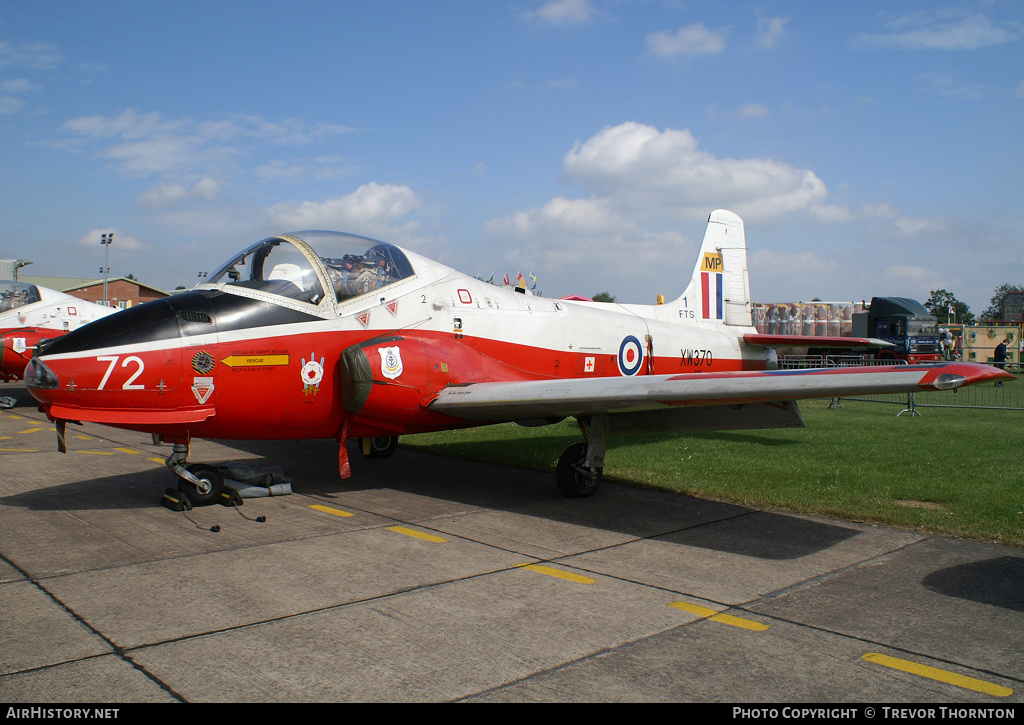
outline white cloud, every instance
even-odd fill
[[[149,189],[140,196],[137,202],[140,207],[158,209],[167,208],[194,199],[212,200],[219,194],[224,185],[224,181],[207,177],[199,180],[189,189],[180,184],[167,184]]]
[[[672,297],[682,292],[692,266],[697,246],[676,230],[660,231],[649,230],[615,213],[602,200],[576,200],[559,197],[538,208],[492,220],[485,225],[484,232],[496,240],[503,251],[497,259],[490,257],[488,264],[497,264],[499,275],[507,272],[539,273],[541,290],[547,295],[581,294],[591,296],[602,290],[616,294],[621,301],[653,303],[655,295],[660,292]],[[552,280],[557,280],[562,287],[554,288]]]
[[[16,93],[39,92],[42,90],[42,86],[23,78],[11,79],[0,82],[0,91],[7,93]]]
[[[567,178],[587,185],[615,209],[630,217],[658,219],[703,219],[712,209],[724,207],[750,218],[767,218],[809,208],[828,196],[825,184],[811,171],[769,159],[721,159],[698,148],[697,141],[688,130],[667,129],[663,131],[639,123],[627,122],[617,126],[605,128],[586,142],[576,144],[563,161]]]
[[[533,209],[490,221],[485,226],[485,232],[509,236],[546,238],[552,235],[588,236],[621,232],[629,225],[610,211],[607,201],[603,200],[569,199],[559,196],[538,209]]]
[[[761,117],[769,115],[769,111],[767,107],[761,104],[755,103],[748,103],[739,109],[738,114],[741,118],[752,118]]]
[[[0,115],[9,115],[17,113],[25,106],[25,102],[22,99],[11,96],[0,97]]]
[[[837,223],[848,222],[853,218],[853,214],[845,207],[833,205],[815,204],[810,207],[809,211],[813,217],[824,223]]]
[[[676,32],[663,31],[649,34],[646,39],[647,48],[655,55],[663,57],[671,57],[679,55],[703,55],[719,53],[725,49],[725,28],[714,31],[708,30],[702,22],[679,28]]]
[[[794,277],[813,278],[825,280],[837,277],[843,270],[838,260],[807,251],[795,252],[776,251],[769,249],[757,249],[749,252],[749,267],[759,280],[778,278],[784,279]]]
[[[651,302],[654,293],[679,294],[692,269],[696,244],[677,229],[704,221],[715,208],[730,208],[751,222],[798,211],[839,214],[821,206],[828,190],[813,172],[770,159],[721,159],[699,148],[698,142],[688,130],[667,129],[663,131],[631,121],[603,129],[588,140],[576,143],[562,161],[567,181],[583,184],[591,193],[583,198],[557,197],[541,206],[488,221],[483,231],[504,250],[507,264],[533,265],[549,279],[575,280],[579,286],[571,290],[546,289],[546,294],[593,293],[606,288],[622,300]],[[812,260],[800,260],[806,267]],[[824,269],[826,261],[816,262]]]
[[[113,240],[108,250],[111,257],[124,256],[124,252],[136,252],[146,250],[146,245],[136,237],[122,232],[115,228],[104,228],[93,230],[76,240],[79,247],[102,250],[104,245],[101,243],[103,234],[113,234]]]
[[[537,19],[551,24],[562,25],[581,23],[586,22],[594,16],[594,9],[588,0],[551,0],[535,10],[526,14],[528,18]]]
[[[864,219],[881,219],[890,222],[893,236],[902,238],[919,237],[926,234],[936,236],[946,236],[950,230],[950,224],[948,220],[940,218],[912,217],[906,215],[888,203],[864,205],[859,216]]]
[[[361,186],[354,192],[338,198],[319,201],[284,202],[273,205],[267,212],[268,222],[273,228],[294,230],[307,229],[332,229],[350,231],[371,236],[392,236],[396,233],[409,235],[418,228],[419,222],[409,221],[399,225],[400,221],[422,204],[415,193],[407,186],[371,182]]]
[[[296,182],[311,179],[333,179],[352,175],[358,171],[357,166],[349,162],[344,156],[323,156],[310,159],[287,160],[275,159],[254,169],[254,174],[264,182]]]
[[[766,48],[771,48],[775,47],[785,31],[785,26],[789,22],[789,18],[782,18],[777,17],[767,19],[761,18],[758,20],[757,33],[757,41],[760,46]]]
[[[123,175],[137,177],[160,175],[171,178],[196,174],[224,176],[232,163],[247,153],[249,145],[256,143],[293,146],[306,145],[326,138],[352,132],[350,127],[334,124],[307,124],[296,119],[270,121],[258,116],[237,116],[198,122],[188,118],[169,119],[156,112],[141,113],[129,108],[116,117],[93,116],[71,119],[62,126],[62,131],[75,137],[79,146],[88,145],[90,141],[101,142],[97,156],[112,160],[114,169]]]
[[[93,116],[71,119],[63,125],[62,130],[67,130],[79,135],[97,138],[119,137],[123,139],[135,139],[151,137],[158,134],[175,133],[183,131],[187,122],[164,120],[158,112],[140,114],[133,109],[126,109],[118,117]]]
[[[8,41],[0,41],[0,67],[11,66],[29,68],[37,70],[50,70],[59,66],[63,61],[63,55],[50,44],[43,42],[35,42],[19,43]]]
[[[1014,22],[997,23],[984,14],[965,15],[957,11],[939,10],[909,14],[887,24],[883,33],[867,33],[859,35],[851,40],[851,44],[858,47],[889,48],[904,50],[976,50],[1017,41],[1021,36],[1021,24]]]
[[[881,269],[876,288],[884,290],[898,290],[900,295],[923,301],[928,299],[932,290],[945,289],[959,289],[963,284],[963,279],[949,274],[920,266],[895,264]]]

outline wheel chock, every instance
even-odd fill
[[[161,500],[161,504],[170,510],[179,512],[190,510],[194,507],[191,502],[185,494],[175,488],[167,488],[164,493]]]
[[[243,499],[237,490],[229,486],[225,485],[217,501],[221,505],[230,507],[243,505]]]

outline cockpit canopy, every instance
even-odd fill
[[[38,287],[34,285],[15,281],[0,281],[0,312],[4,312],[41,301],[41,296]]]
[[[339,303],[374,292],[416,274],[407,258],[400,249],[390,244],[355,235],[325,231],[303,231],[271,237],[249,247],[222,266],[209,280],[209,284],[239,289],[251,289],[319,306],[327,295]]]

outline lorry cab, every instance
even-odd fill
[[[920,303],[910,298],[894,297],[874,297],[867,311],[853,314],[853,335],[859,337],[873,337],[892,343],[895,347],[879,351],[879,357],[890,357],[912,363],[941,360],[941,344],[939,336],[937,319]]]

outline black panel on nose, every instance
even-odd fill
[[[109,315],[48,342],[40,347],[39,355],[72,353],[123,345],[129,345],[177,338],[180,333],[175,311],[167,298],[153,301]]]
[[[227,331],[315,321],[321,318],[278,304],[213,290],[193,290],[126,309],[98,320],[45,344],[40,349],[40,355],[71,353],[124,345],[131,345],[198,336]]]

